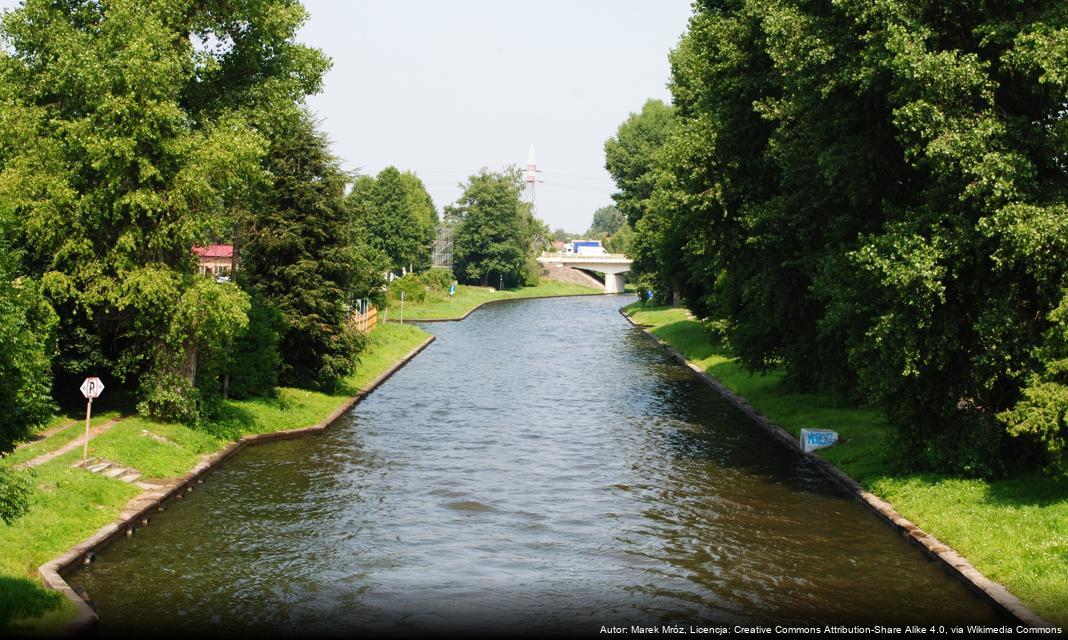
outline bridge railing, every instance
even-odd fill
[[[557,253],[543,252],[539,259],[549,260],[585,262],[628,262],[632,260],[624,254],[593,254]]]

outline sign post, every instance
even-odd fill
[[[405,293],[402,289],[401,294],[401,316],[400,321],[402,325],[404,321],[404,309],[405,297]]]
[[[96,377],[89,377],[84,380],[80,388],[83,396],[87,398],[87,407],[85,429],[85,436],[83,444],[83,468],[87,462],[88,443],[90,436],[90,431],[91,409],[93,399],[100,396],[104,388],[102,381]]]

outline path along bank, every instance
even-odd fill
[[[633,304],[620,309],[624,316],[673,351],[674,355],[756,420],[796,448],[801,428],[830,428],[840,433],[839,445],[809,455],[879,515],[955,573],[1018,618],[1036,626],[1050,622],[1062,628],[1068,626],[1068,482],[1036,472],[992,481],[905,470],[907,462],[896,458],[895,433],[877,411],[845,406],[824,395],[788,392],[782,385],[782,372],[775,369],[764,375],[750,374],[687,310]]]

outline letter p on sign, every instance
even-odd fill
[[[86,399],[93,399],[99,397],[104,389],[104,385],[100,379],[96,377],[90,377],[85,379],[80,388],[81,391]]]

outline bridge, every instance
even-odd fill
[[[557,264],[589,271],[595,271],[604,274],[604,285],[606,293],[622,293],[624,288],[624,273],[630,270],[633,261],[622,254],[604,254],[542,253],[538,260],[542,265]]]

